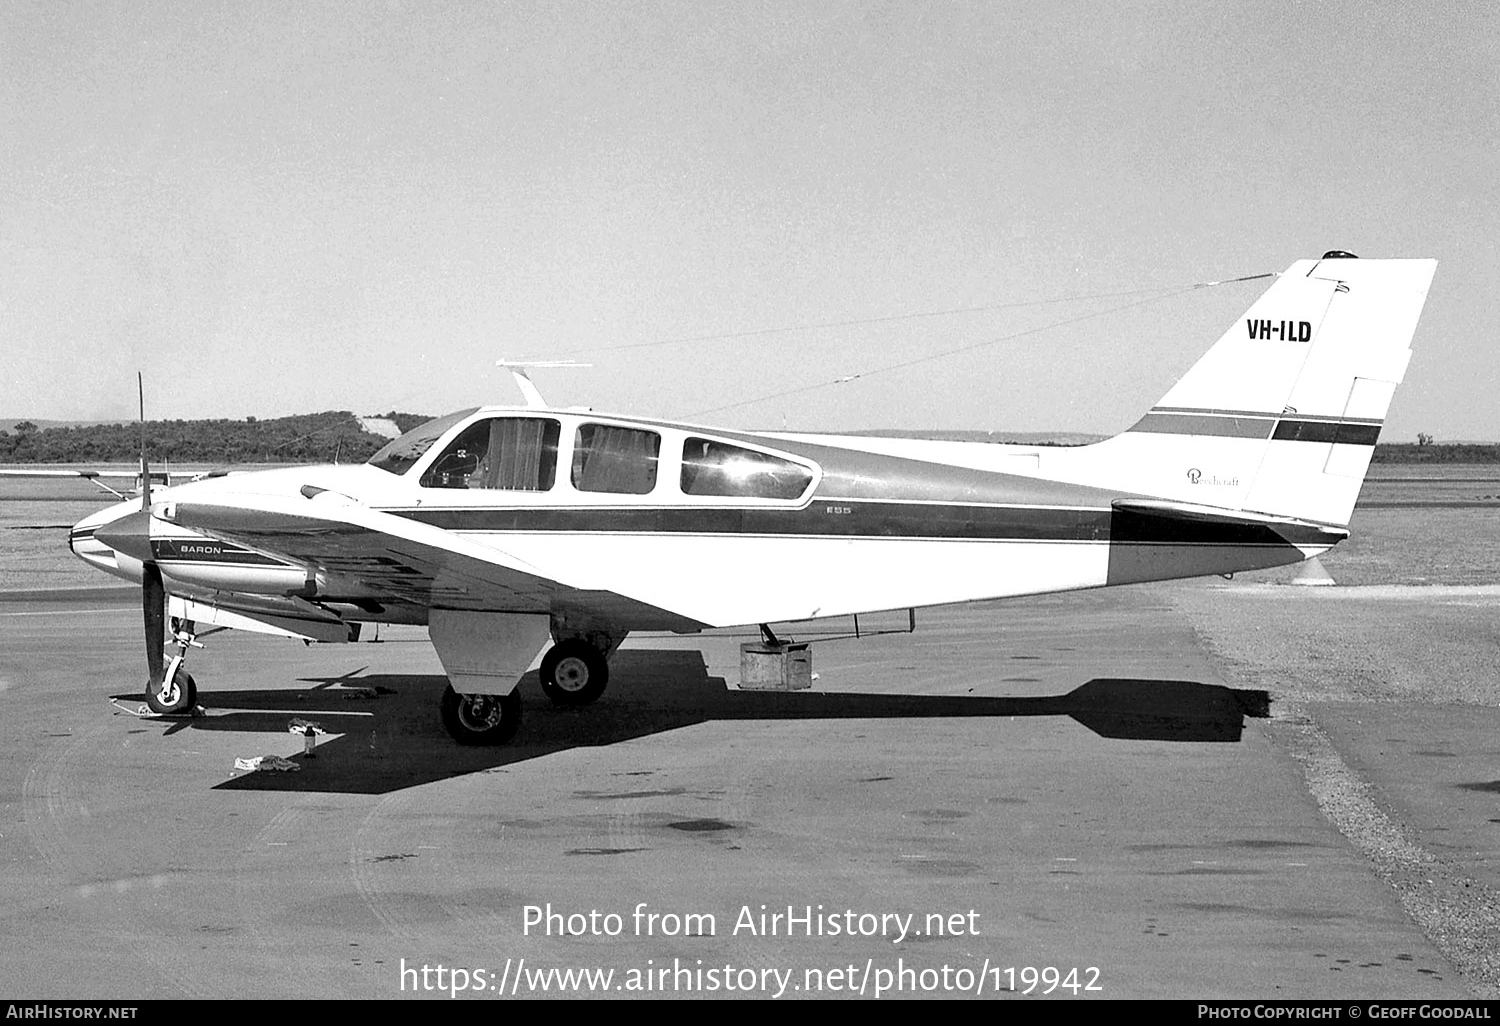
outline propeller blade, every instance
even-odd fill
[[[149,512],[151,504],[151,483],[149,467],[147,458],[146,425],[144,414],[144,401],[143,378],[142,373],[138,371],[138,393],[140,414],[139,418],[140,432],[140,470],[142,493],[142,510]]]
[[[143,565],[142,602],[147,659],[149,674],[149,686],[153,688],[160,686],[164,678],[165,612],[165,590],[161,572],[155,563],[148,562]]]
[[[142,587],[142,607],[149,677],[148,690],[160,688],[165,676],[164,654],[166,615],[166,596],[163,578],[150,543],[151,479],[147,453],[143,376],[138,370],[138,386],[140,439],[141,510],[119,519],[104,532],[109,539],[103,543],[141,560],[143,566]]]

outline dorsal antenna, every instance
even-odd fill
[[[581,363],[570,360],[511,360],[501,359],[496,362],[496,366],[505,368],[510,370],[517,386],[525,398],[529,407],[539,409],[548,409],[549,405],[529,377],[529,370],[536,368],[573,368],[592,367],[590,363]]]

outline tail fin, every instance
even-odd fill
[[[1088,448],[1094,467],[1108,466],[1111,483],[1147,496],[1347,527],[1394,390],[1403,378],[1410,354],[1409,346],[1436,267],[1434,259],[1362,260],[1333,252],[1321,259],[1295,262],[1150,412],[1123,434]]]

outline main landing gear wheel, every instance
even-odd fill
[[[564,707],[577,707],[589,704],[598,699],[607,686],[609,673],[606,658],[597,648],[582,639],[572,638],[561,641],[548,650],[540,665],[540,678],[543,691],[554,704]]]
[[[145,702],[152,712],[161,715],[179,715],[191,712],[196,706],[196,686],[192,675],[184,671],[175,673],[160,685],[154,686],[148,682],[145,694]]]
[[[468,745],[498,745],[510,741],[520,724],[521,704],[519,690],[513,690],[509,695],[459,694],[449,684],[441,700],[441,715],[444,726],[458,743]]]

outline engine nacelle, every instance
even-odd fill
[[[307,589],[307,572],[299,567],[284,565],[241,565],[222,563],[175,561],[157,561],[168,590],[201,589],[252,594],[285,596],[304,593]]]

